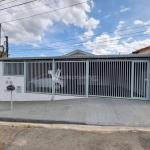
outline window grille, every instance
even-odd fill
[[[17,75],[24,75],[24,63],[22,62],[15,62],[9,63],[5,62],[4,65],[4,75],[14,76]]]

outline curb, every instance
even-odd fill
[[[101,125],[87,124],[82,122],[78,122],[62,121],[44,120],[30,119],[12,118],[0,118],[0,125],[5,126],[22,126],[22,127],[30,125],[32,127],[40,127],[52,129],[63,129],[72,130],[81,131],[98,132],[111,132],[126,131],[124,132],[131,131],[143,131],[150,132],[150,127],[141,127],[137,126],[131,127],[133,126],[113,125]]]
[[[0,122],[0,126],[4,126],[17,127],[26,127],[30,125],[31,129],[32,127],[37,128],[44,128],[62,130],[72,130],[77,131],[90,132],[94,132],[105,133],[109,134],[107,133],[120,132],[139,132],[137,131],[142,132],[150,132],[150,128],[134,127],[123,127],[107,126],[101,126],[85,125],[81,125],[65,124],[47,124],[31,123],[26,123],[10,122]]]
[[[87,125],[87,124],[82,122],[78,122],[64,121],[50,120],[45,120],[31,119],[16,118],[0,118],[0,121],[7,122],[13,122],[28,123],[33,123],[48,124],[68,124],[83,125]]]

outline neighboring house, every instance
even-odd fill
[[[150,54],[150,46],[146,47],[145,47],[138,50],[132,52],[132,54]]]
[[[62,56],[89,56],[93,55],[93,54],[80,50],[76,49],[78,50],[75,50],[71,52],[64,55]]]

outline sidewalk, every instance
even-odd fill
[[[86,125],[111,126],[117,126],[140,127],[150,127],[150,102],[148,101],[131,100],[123,99],[96,98],[83,98],[85,99],[65,100],[60,101],[40,102],[14,102],[14,108],[11,112],[10,107],[10,102],[0,102],[0,121],[23,122],[37,123],[58,124],[77,124]]]

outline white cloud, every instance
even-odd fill
[[[91,5],[93,9],[95,5],[93,1],[91,1]]]
[[[39,47],[39,45],[35,43],[32,44],[32,45],[34,48]]]
[[[135,20],[134,23],[136,25],[141,25],[145,22],[139,20]]]
[[[134,38],[130,37],[126,40],[129,41],[133,39]]]
[[[122,26],[125,22],[124,21],[120,21],[117,27],[118,30],[120,30]]]
[[[118,24],[116,31],[114,33],[117,35],[119,31],[122,27],[125,22],[124,21],[120,21]]]
[[[134,23],[134,25],[146,25],[144,26],[150,25],[150,20],[144,22],[144,21],[139,20],[135,20]],[[148,27],[146,31],[145,30],[144,34],[149,34],[150,36],[150,27]]]
[[[103,35],[96,37],[93,41],[89,41],[85,43],[84,42],[84,46],[88,49],[93,50],[93,54],[99,55],[112,54],[129,54],[133,51],[144,47],[147,46],[149,46],[150,40],[150,38],[143,40],[130,42],[130,43],[125,40],[123,41],[120,40],[122,39],[118,36],[111,37],[107,34],[103,34]]]
[[[108,14],[110,15],[106,15],[105,18],[108,18],[112,15]]]
[[[102,12],[102,10],[98,10],[98,13]]]
[[[145,22],[144,22],[140,20],[135,20],[134,23],[136,25],[150,25],[150,20]]]
[[[94,35],[94,34],[92,30],[88,30],[88,31],[84,33],[84,37],[89,38],[91,38],[89,37]]]
[[[149,34],[150,36],[150,27],[143,33],[145,34]]]
[[[130,8],[124,8],[120,10],[120,12],[124,12],[130,10]]]
[[[55,27],[54,23],[63,23],[68,26],[71,25],[90,30],[91,29],[95,29],[99,25],[100,21],[88,16],[88,13],[91,12],[91,11],[94,6],[93,2],[91,3],[87,2],[85,3],[57,11],[56,11],[42,15],[37,16],[15,22],[7,23],[8,24],[3,24],[3,27],[9,38],[10,43],[15,43],[13,44],[31,42],[42,41],[43,37],[44,37],[45,33],[48,29],[53,30],[54,26]],[[41,7],[35,9],[31,9],[17,13],[10,13],[4,17],[0,15],[0,21],[3,22],[11,20],[13,20],[24,17],[42,13],[72,5],[83,2],[83,0],[69,1],[57,1],[53,0],[54,3],[49,5],[45,5]],[[20,9],[18,10],[18,6],[11,9],[11,12],[15,12],[20,10],[31,8],[34,6],[44,5],[43,1],[35,1],[35,2],[25,5],[19,6]],[[19,2],[17,1],[12,4],[17,4],[22,3],[27,1],[25,0],[19,0]],[[1,13],[1,15],[2,15],[9,12],[6,10]]]
[[[43,54],[39,55],[42,57],[45,57],[45,55]]]

